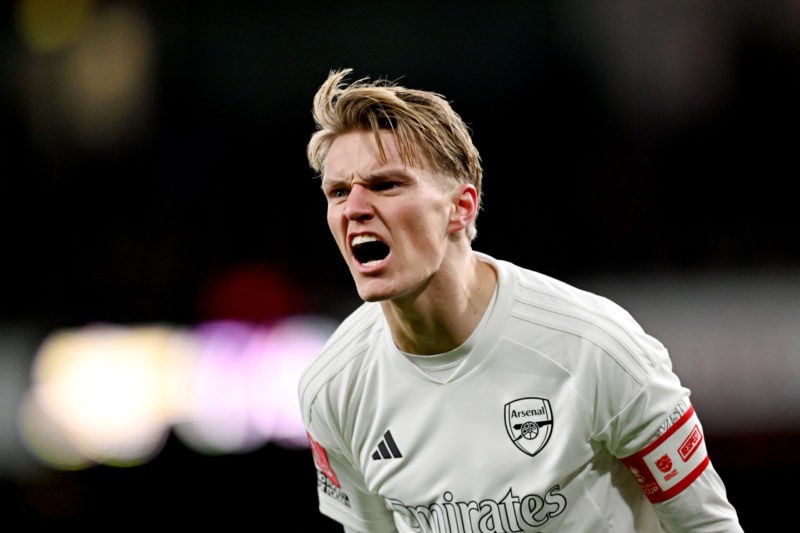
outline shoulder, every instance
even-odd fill
[[[507,261],[493,259],[483,255],[498,270],[501,290],[513,293],[512,311],[525,312],[548,315],[554,320],[560,316],[606,327],[614,325],[627,328],[641,329],[631,315],[617,303],[599,294],[588,291],[556,278],[518,265]]]
[[[518,329],[525,330],[530,329],[557,338],[562,346],[572,345],[585,356],[589,347],[595,352],[605,355],[640,383],[647,381],[652,372],[666,362],[668,357],[665,348],[658,340],[647,334],[627,310],[615,302],[599,294],[585,290],[559,279],[504,261],[498,261],[501,281],[501,289],[513,293],[509,309],[510,320],[517,323]]]
[[[313,361],[305,369],[301,375],[298,388],[300,404],[304,421],[309,422],[311,408],[320,392],[332,382],[358,367],[363,362],[363,357],[383,327],[383,316],[379,303],[364,303],[345,318],[329,338]]]

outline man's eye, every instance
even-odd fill
[[[327,192],[327,194],[328,198],[333,199],[338,199],[346,197],[347,193],[347,190],[343,188],[338,188],[336,189],[332,189]]]
[[[375,183],[374,190],[379,191],[385,191],[390,190],[395,188],[399,185],[397,182],[389,181],[384,182]]]

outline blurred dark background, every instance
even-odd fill
[[[798,1],[622,2],[591,1],[415,2],[270,2],[42,1],[5,2],[0,33],[0,222],[4,230],[0,268],[0,320],[6,327],[63,328],[94,322],[191,324],[217,317],[262,318],[266,315],[309,311],[341,316],[356,303],[349,276],[328,233],[319,185],[305,159],[305,145],[313,127],[310,110],[312,96],[331,68],[354,67],[354,76],[386,77],[444,94],[473,130],[485,168],[485,204],[475,248],[574,283],[600,276],[712,276],[717,272],[795,272],[800,264],[795,181],[800,111],[800,7]],[[0,510],[29,524],[184,524],[187,528],[212,522],[274,530],[277,515],[295,524],[293,531],[339,530],[317,514],[313,467],[307,450],[273,446],[237,456],[203,457],[171,441],[155,460],[130,470],[105,467],[0,480]],[[709,448],[749,531],[765,531],[789,499],[779,492],[798,472],[798,425],[758,432],[708,434]],[[295,290],[289,298],[256,305],[245,296],[221,298],[217,292],[223,281],[250,269],[271,272]]]

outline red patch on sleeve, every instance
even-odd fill
[[[307,435],[315,465],[318,470],[326,476],[326,478],[338,488],[341,488],[340,484],[329,462],[326,450],[307,433]]]

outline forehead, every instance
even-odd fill
[[[382,156],[373,132],[366,130],[356,130],[338,135],[333,141],[327,154],[324,177],[334,179],[348,178],[354,174],[361,175],[367,175],[386,167],[396,167],[404,165],[395,136],[392,132],[381,130],[380,136],[385,158]]]

